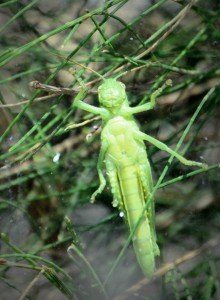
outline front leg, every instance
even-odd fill
[[[165,151],[177,158],[182,164],[190,166],[197,166],[199,167],[206,168],[208,167],[207,164],[194,161],[188,160],[181,155],[179,154],[175,151],[170,148],[165,144],[154,138],[142,132],[139,132],[138,134],[140,138],[149,142],[154,145],[158,148],[162,150],[163,151]]]
[[[86,103],[81,100],[85,98],[87,92],[87,88],[86,87],[82,87],[82,88],[75,98],[74,101],[73,105],[79,108],[88,112],[93,113],[91,114],[101,115],[102,118],[104,118],[106,114],[106,109],[104,108],[100,108]]]
[[[150,102],[139,106],[134,107],[130,107],[127,109],[128,113],[133,114],[137,113],[142,112],[153,109],[155,105],[156,101],[156,99],[162,92],[166,87],[171,86],[172,86],[172,80],[168,79],[162,86],[152,93],[150,98]]]
[[[81,108],[81,106],[84,102],[81,100],[84,99],[86,96],[87,92],[88,92],[86,87],[82,87],[81,89],[74,99],[73,105],[79,108]]]
[[[151,94],[150,100],[150,104],[152,108],[154,107],[156,103],[156,99],[162,92],[166,87],[171,86],[172,86],[172,80],[170,79],[168,79],[163,85]]]

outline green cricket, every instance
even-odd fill
[[[92,203],[98,194],[102,192],[106,184],[106,180],[102,170],[106,168],[108,178],[113,196],[113,206],[118,208],[122,215],[124,214],[128,222],[130,230],[133,231],[138,221],[139,222],[133,237],[133,244],[137,259],[143,272],[148,278],[152,277],[155,270],[155,256],[160,254],[155,232],[154,203],[153,199],[143,215],[144,205],[151,195],[153,185],[150,165],[147,157],[146,148],[144,141],[150,142],[161,150],[165,151],[174,156],[183,164],[190,166],[206,167],[206,164],[188,160],[170,148],[165,144],[150,136],[140,131],[134,119],[134,114],[146,111],[152,109],[155,105],[156,99],[166,87],[172,85],[172,80],[167,80],[164,85],[153,93],[150,98],[150,102],[136,107],[130,107],[126,94],[125,85],[121,82],[115,79],[103,79],[103,83],[98,87],[98,95],[100,107],[93,106],[82,101],[85,96],[87,89],[84,84],[80,81],[82,88],[74,101],[75,106],[90,113],[101,116],[102,121],[101,146],[97,168],[100,181],[99,187],[91,196]]]

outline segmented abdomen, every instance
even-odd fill
[[[125,166],[119,170],[119,178],[120,186],[122,194],[123,202],[126,212],[129,226],[132,233],[136,225],[139,220],[141,215],[143,215],[135,231],[133,238],[133,243],[136,255],[139,263],[144,273],[147,277],[151,277],[153,273],[155,268],[154,251],[154,247],[152,239],[152,230],[150,227],[149,220],[146,212],[143,213],[145,202],[145,196],[146,192],[144,191],[139,172],[138,167],[133,165],[129,166]]]
[[[150,195],[152,187],[152,182],[150,166],[147,159],[146,150],[143,141],[138,138],[138,127],[133,121],[129,121],[120,116],[110,120],[103,129],[102,134],[102,142],[107,144],[106,149],[105,161],[112,192],[114,197],[113,206],[117,206],[125,212],[131,232],[136,228],[133,238],[134,249],[139,263],[145,275],[151,277],[155,268],[154,256],[159,254],[159,249],[156,243],[156,237],[154,225],[154,210],[153,199],[145,212],[143,212],[147,199]],[[139,222],[138,226],[136,227],[137,222]]]

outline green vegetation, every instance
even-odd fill
[[[216,299],[220,298],[219,277],[219,183],[220,179],[219,170],[219,126],[220,25],[219,21],[220,9],[219,1],[174,1],[170,0],[150,1],[117,0],[107,1],[21,1],[11,0],[0,3],[0,96],[1,100],[0,137],[0,192],[0,221],[1,235],[0,274],[1,299],[114,299]],[[168,79],[172,79],[174,85],[163,91],[155,109],[137,116],[142,131],[162,141],[189,159],[206,163],[210,166],[201,170],[184,166],[153,146],[147,144],[149,159],[153,170],[156,205],[156,227],[161,255],[157,262],[157,270],[152,281],[144,278],[135,258],[127,226],[112,206],[112,196],[108,186],[92,205],[89,200],[99,183],[96,168],[100,144],[100,120],[74,107],[73,100],[80,88],[74,72],[89,86],[90,92],[86,101],[98,106],[96,91],[101,79],[93,73],[75,64],[74,60],[106,77],[124,73],[120,80],[126,84],[128,96],[132,106],[148,102],[152,93]],[[71,89],[61,92],[30,89],[29,84],[35,80],[53,87],[67,87]]]

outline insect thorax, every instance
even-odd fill
[[[136,133],[137,135],[138,128],[134,121],[130,120],[126,120],[123,116],[117,116],[107,122],[103,129],[102,134],[102,141],[104,142],[106,141],[108,145],[107,154],[111,156],[118,164],[126,165],[134,162],[139,155],[140,157],[140,151],[143,152],[144,157],[146,156],[145,149],[143,142],[137,140]]]

